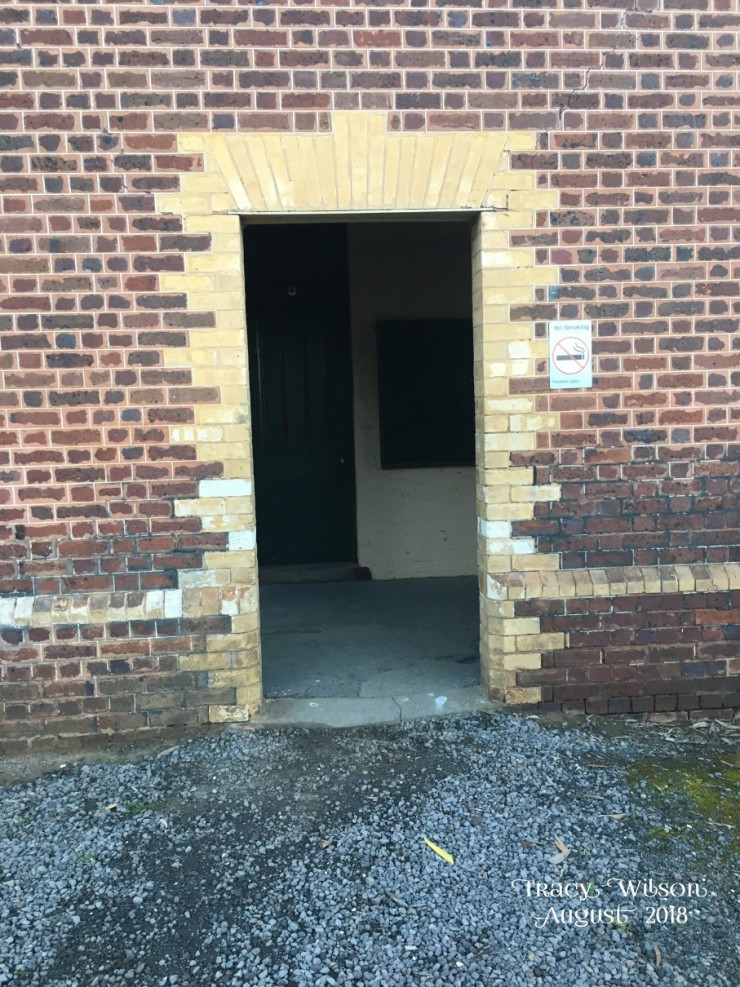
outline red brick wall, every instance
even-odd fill
[[[184,236],[179,219],[155,214],[153,195],[178,188],[180,172],[201,167],[197,157],[176,154],[176,131],[327,130],[334,110],[383,109],[391,129],[539,130],[538,151],[518,156],[517,166],[537,170],[539,186],[559,189],[562,207],[539,217],[537,228],[512,234],[512,245],[536,245],[538,262],[561,267],[561,284],[518,313],[543,335],[550,317],[593,319],[597,376],[591,392],[550,392],[545,374],[512,382],[512,391],[536,391],[542,409],[561,411],[562,432],[542,435],[536,454],[515,459],[536,466],[537,482],[562,484],[562,500],[538,504],[534,521],[517,524],[514,534],[535,536],[539,551],[562,553],[562,568],[740,561],[738,510],[740,358],[737,221],[740,217],[737,118],[738,16],[729,0],[656,0],[642,8],[631,0],[419,4],[414,3],[351,3],[8,3],[0,11],[0,481],[0,593],[12,595],[142,591],[176,586],[179,570],[200,567],[202,551],[225,549],[224,536],[202,533],[198,518],[173,518],[172,498],[194,496],[197,479],[222,475],[221,463],[196,461],[194,447],[171,441],[170,427],[191,422],[195,403],[219,401],[218,389],[194,389],[187,371],[162,368],[161,349],[185,345],[196,314],[184,312],[184,296],[159,291],[159,272],[183,270],[183,251],[208,251],[208,235]],[[203,629],[176,620],[154,628],[135,621],[113,632],[94,626],[4,632],[1,693],[14,717],[49,714],[81,718],[95,731],[102,717],[133,710],[137,672],[167,677]],[[596,619],[607,637],[616,633],[612,612]],[[147,711],[130,729],[158,727]],[[172,709],[186,704],[176,678]],[[124,700],[117,709],[110,696],[119,689]],[[682,635],[678,621],[662,633]],[[125,684],[99,686],[106,675]],[[728,664],[707,674],[728,676]]]
[[[530,600],[517,603],[517,616],[540,616],[543,632],[559,631],[568,634],[569,648],[544,654],[542,670],[520,671],[517,676],[520,685],[542,685],[543,693],[542,711],[557,709],[590,713],[684,713],[695,710],[702,717],[740,704],[740,690],[737,677],[740,670],[740,591],[709,593],[673,593],[634,595],[608,599]]]

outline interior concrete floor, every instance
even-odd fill
[[[260,590],[264,688],[265,698],[394,700],[403,704],[420,694],[440,706],[445,699],[479,685],[479,610],[477,577],[466,577],[262,586]]]

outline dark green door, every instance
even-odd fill
[[[264,565],[345,562],[355,561],[355,529],[351,356],[350,348],[346,227],[342,224],[251,225],[245,229],[245,258],[257,530],[259,564]]]

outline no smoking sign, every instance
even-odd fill
[[[592,329],[590,321],[550,321],[549,326],[549,354],[550,386],[555,389],[592,387],[593,376]]]

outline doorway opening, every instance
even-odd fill
[[[479,615],[476,532],[471,255],[471,220],[437,216],[389,221],[369,217],[352,221],[248,223],[244,238],[264,694],[268,698],[395,698],[400,702],[422,694],[436,699],[479,684]]]

